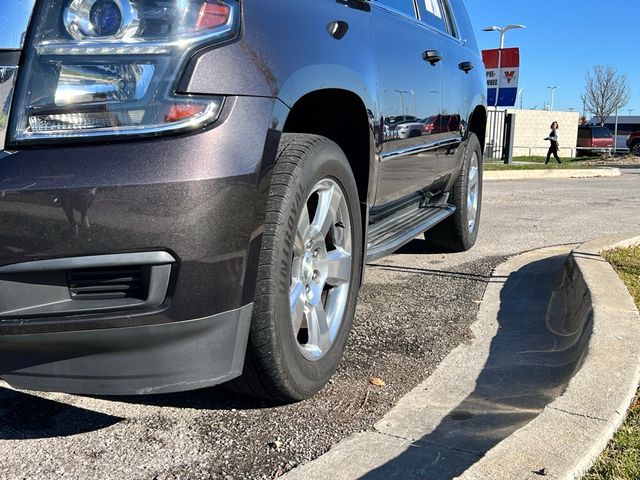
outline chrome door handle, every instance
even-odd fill
[[[441,54],[438,50],[427,50],[422,54],[423,60],[428,61],[431,65],[435,65],[442,60],[443,60],[443,56]]]
[[[458,66],[460,70],[464,71],[466,73],[470,72],[474,67],[474,66],[471,62],[465,61],[466,62],[461,62]]]

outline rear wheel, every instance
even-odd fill
[[[640,156],[640,141],[636,142],[631,145],[631,153],[636,156]]]
[[[470,133],[463,151],[462,169],[452,188],[450,201],[456,208],[454,214],[425,233],[425,239],[429,247],[448,252],[460,252],[468,250],[475,244],[477,238],[480,219],[482,198],[482,186],[483,158],[481,146],[475,134]]]
[[[301,134],[283,134],[270,188],[251,329],[243,376],[235,382],[235,388],[249,394],[281,401],[296,401],[310,397],[324,386],[340,362],[353,319],[357,294],[360,283],[362,255],[362,231],[356,184],[346,157],[337,145],[324,137]]]

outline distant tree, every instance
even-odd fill
[[[630,92],[626,74],[619,74],[613,67],[598,65],[593,67],[592,71],[587,73],[585,77],[586,83],[585,92],[581,97],[587,110],[599,118],[600,124],[602,127],[608,118],[629,103],[630,99]]]

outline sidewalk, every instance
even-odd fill
[[[484,456],[490,449],[535,418],[547,405],[562,393],[579,364],[590,334],[590,325],[566,325],[565,297],[562,290],[563,270],[571,247],[553,247],[524,254],[498,267],[488,287],[476,322],[473,327],[475,338],[472,344],[458,347],[441,364],[435,373],[401,400],[398,405],[377,424],[374,431],[354,435],[341,442],[320,458],[296,469],[283,478],[289,480],[343,480],[359,478],[370,480],[409,479],[449,479],[462,474]]]
[[[564,169],[542,169],[520,170],[488,171],[483,172],[483,176],[484,180],[507,180],[530,179],[548,179],[571,178],[617,177],[622,175],[620,168],[604,167],[596,167],[594,168]]]
[[[623,420],[640,380],[640,315],[622,281],[600,254],[603,249],[639,243],[640,236],[619,235],[584,244],[572,250],[570,246],[551,247],[522,254],[497,267],[486,290],[476,323],[472,326],[474,341],[453,350],[430,377],[404,397],[375,427],[374,431],[355,434],[339,443],[324,455],[284,476],[286,480],[383,480],[444,479],[459,478],[463,480],[552,478],[569,480],[582,477]]]

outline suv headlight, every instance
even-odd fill
[[[222,104],[222,97],[201,97],[175,94],[176,87],[190,54],[197,47],[234,38],[240,32],[239,0],[43,0],[19,84],[12,119],[12,143],[19,144],[59,139],[132,135],[154,135],[169,131],[178,131],[202,127],[216,120]]]

